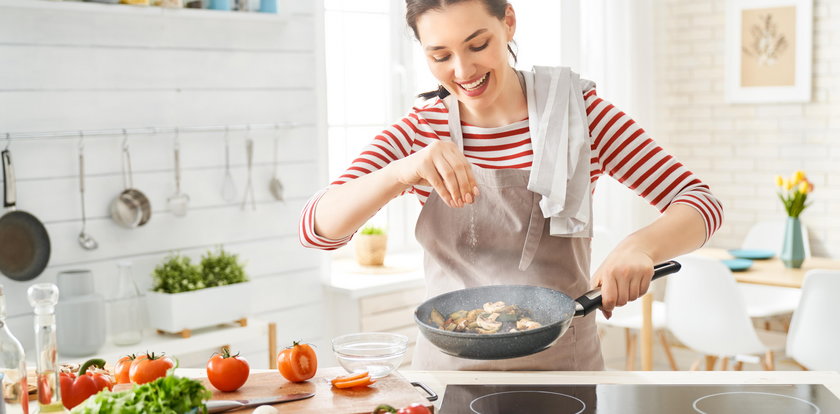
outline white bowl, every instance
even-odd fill
[[[387,376],[394,370],[399,367],[403,360],[407,349],[408,339],[405,335],[390,333],[370,332],[372,333],[356,333],[339,336],[332,340],[332,348],[340,365],[350,373],[368,372],[372,378],[379,378]]]

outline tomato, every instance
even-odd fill
[[[313,377],[317,370],[317,355],[311,346],[307,344],[301,344],[297,341],[291,346],[279,352],[277,359],[277,365],[280,372],[286,379],[292,382],[303,382]]]
[[[386,404],[382,404],[375,409],[373,413],[376,414],[397,413],[398,414],[431,414],[430,410],[421,404],[415,403],[408,406],[398,410],[391,406]]]
[[[154,353],[148,354],[148,352],[145,356],[137,357],[131,364],[129,372],[129,377],[131,382],[137,384],[145,384],[159,378],[166,376],[168,370],[175,365],[174,359],[164,354],[156,355]]]
[[[250,369],[248,362],[244,357],[240,357],[238,353],[235,355],[231,355],[228,348],[224,348],[222,354],[214,354],[207,363],[206,369],[209,381],[217,390],[228,392],[238,390],[247,380],[249,375]]]
[[[334,382],[333,386],[337,388],[342,388],[363,387],[371,385],[376,382],[369,376],[363,376],[365,377],[351,379],[343,381]]]
[[[331,380],[331,382],[334,386],[336,383],[359,379],[370,376],[368,372],[360,372],[362,373],[355,374],[351,374],[337,377]]]
[[[115,365],[114,370],[114,378],[117,384],[130,383],[129,373],[132,362],[138,358],[147,358],[144,354],[139,357],[133,354],[129,354],[120,358]]]
[[[430,410],[421,404],[417,403],[414,403],[397,411],[397,414],[431,414]]]

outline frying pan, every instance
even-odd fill
[[[574,300],[564,293],[544,287],[524,285],[495,285],[464,289],[446,293],[427,300],[416,309],[414,319],[423,335],[434,345],[444,353],[460,358],[484,360],[506,359],[529,355],[545,350],[554,344],[566,331],[575,317],[585,316],[600,306],[602,298],[600,288],[594,289]],[[448,331],[439,328],[429,319],[433,308],[445,316],[456,311],[481,308],[484,303],[502,301],[508,304],[515,304],[530,311],[532,319],[541,323],[541,327],[527,331],[490,334],[484,334]],[[653,280],[678,271],[681,265],[673,260],[654,266]]]
[[[49,236],[43,224],[33,215],[16,209],[16,194],[15,177],[10,153],[8,149],[2,151],[2,158],[4,182],[4,207],[12,209],[0,218],[0,271],[11,279],[19,281],[27,281],[33,279],[41,274],[45,268],[49,260],[51,249]]]

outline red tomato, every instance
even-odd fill
[[[414,403],[397,411],[397,414],[431,414],[430,410],[421,404],[417,403]]]
[[[142,355],[138,357],[132,354],[121,357],[116,363],[114,368],[114,372],[115,380],[117,384],[130,383],[129,372],[130,374],[130,368],[134,360],[138,358],[146,358],[146,356]]]
[[[166,376],[167,371],[175,365],[174,360],[170,357],[163,354],[155,356],[155,352],[144,356],[138,357],[132,362],[129,372],[130,381],[136,384],[144,384],[153,381],[158,378]]]
[[[221,391],[229,392],[239,389],[247,380],[249,375],[250,369],[248,362],[244,357],[240,357],[238,353],[235,355],[230,355],[228,348],[224,348],[222,354],[214,354],[207,363],[206,369],[209,380],[214,387]]]
[[[307,344],[301,344],[295,341],[292,346],[285,349],[280,352],[277,358],[277,365],[280,372],[286,379],[292,382],[303,382],[313,377],[317,370],[317,355],[311,346]]]

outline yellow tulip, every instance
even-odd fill
[[[782,176],[780,175],[776,175],[775,178],[775,182],[777,187],[782,187],[783,185],[784,180]]]
[[[798,192],[805,194],[809,193],[808,192],[809,187],[809,183],[807,181],[803,181],[799,183],[798,188]]]
[[[785,179],[783,179],[782,187],[786,190],[786,191],[791,189],[793,186],[794,185],[792,181]]]
[[[792,180],[793,180],[793,184],[796,185],[805,180],[806,178],[805,172],[801,170],[797,170],[794,174]]]

